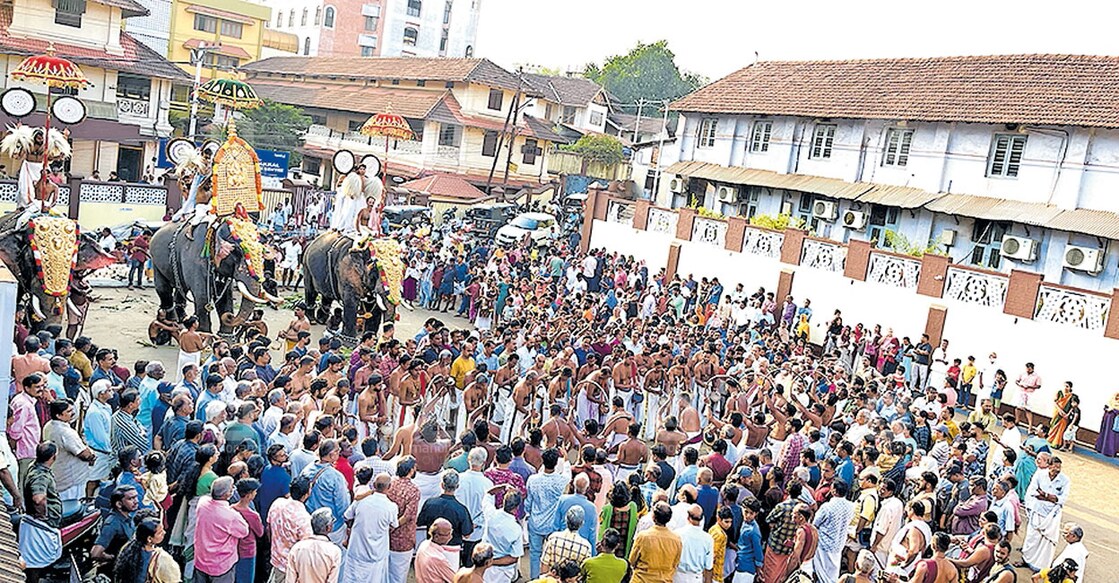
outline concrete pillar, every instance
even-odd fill
[[[922,264],[917,285],[917,293],[922,295],[939,298],[943,295],[947,272],[950,261],[949,257],[940,255],[926,254],[921,257]]]
[[[747,221],[744,217],[737,216],[727,217],[727,222],[728,226],[725,238],[725,248],[730,251],[737,252],[741,252],[742,250]]]
[[[1105,328],[1104,336],[1110,338],[1119,339],[1119,288],[1115,288],[1112,293],[1111,306]]]
[[[72,176],[68,183],[70,190],[68,209],[67,216],[71,219],[77,221],[79,217],[80,201],[80,189],[83,178],[76,176]]]
[[[694,209],[684,207],[677,209],[678,217],[676,238],[681,240],[690,241],[692,236],[693,228],[693,223],[697,213]]]
[[[946,321],[947,307],[933,304],[929,308],[924,332],[929,335],[930,343],[934,346],[938,346],[942,336]]]
[[[784,232],[784,237],[781,250],[780,262],[792,265],[799,265],[802,253],[803,243],[808,234],[804,230],[792,228],[786,228]],[[782,303],[783,297],[777,299],[778,304]]]
[[[1010,274],[1005,304],[1004,313],[1022,318],[1033,319],[1036,308],[1039,288],[1044,276],[1040,273],[1012,270]]]
[[[166,204],[169,214],[173,214],[181,208],[183,199],[182,192],[182,186],[177,179],[169,179],[164,182],[167,189]],[[306,205],[303,203],[295,206],[297,216],[301,216]],[[304,201],[305,197],[300,195],[301,190],[297,190],[296,201]]]
[[[588,197],[585,203],[580,245],[580,251],[585,252],[590,248],[590,244],[595,216],[595,208],[598,201],[600,191],[596,189],[588,189]]]
[[[681,247],[679,243],[673,243],[669,245],[668,254],[665,271],[665,283],[671,282],[677,272]]]
[[[775,305],[773,313],[775,323],[781,323],[781,311],[785,298],[791,294],[792,290],[795,272],[791,269],[785,268],[779,274],[775,298]]]
[[[645,230],[647,226],[648,215],[651,204],[650,200],[638,199],[634,207],[633,228],[639,230]]]
[[[859,281],[865,281],[868,269],[870,252],[872,248],[870,241],[850,240],[848,243],[848,251],[845,264],[844,276]]]

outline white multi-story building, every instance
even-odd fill
[[[676,140],[680,161],[667,168],[657,198],[671,206],[700,205],[732,215],[788,214],[805,219],[815,235],[843,242],[854,239],[877,241],[881,247],[895,231],[914,244],[946,252],[953,261],[1001,271],[1015,269],[1042,272],[1048,282],[1109,291],[1119,278],[1119,199],[1112,195],[1119,187],[1119,94],[1108,84],[1119,72],[1119,58],[1094,56],[1016,55],[946,58],[756,63],[687,96],[671,106],[683,115]]]
[[[277,30],[294,34],[299,38],[300,55],[315,56],[366,56],[473,57],[481,0],[277,0],[266,3],[274,9],[269,26]]]

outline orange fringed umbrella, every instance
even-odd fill
[[[387,180],[389,144],[389,139],[406,140],[414,140],[416,136],[407,121],[401,116],[392,113],[390,107],[383,113],[375,114],[368,119],[360,129],[360,134],[385,138],[385,158],[383,172],[383,178],[386,189],[388,187]]]

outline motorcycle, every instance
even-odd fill
[[[95,579],[96,575],[95,563],[91,557],[90,552],[100,532],[103,522],[102,512],[94,506],[94,498],[83,498],[79,500],[64,500],[60,525],[61,555],[56,561],[44,569],[41,580],[64,583],[75,581],[90,581]],[[38,524],[43,524],[30,516],[25,517],[13,511],[11,517],[12,525],[16,532],[20,532],[20,525],[24,520],[33,521]]]

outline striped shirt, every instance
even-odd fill
[[[112,417],[111,435],[110,439],[114,454],[119,455],[124,448],[130,445],[136,447],[139,452],[146,452],[149,448],[145,429],[134,416],[119,409]]]

